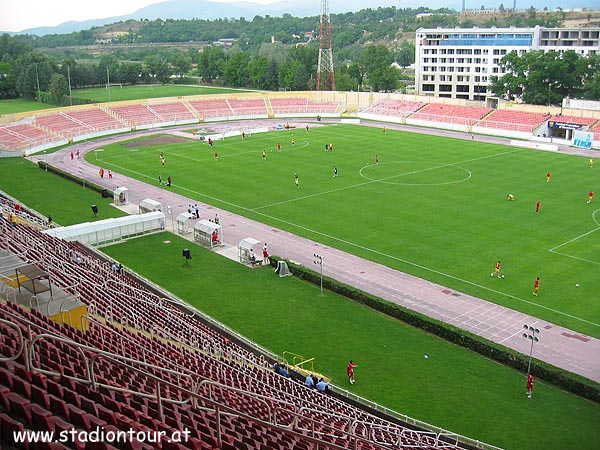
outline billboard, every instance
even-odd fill
[[[586,132],[580,131],[575,131],[574,134],[573,145],[576,147],[591,149],[593,141],[593,133]]]

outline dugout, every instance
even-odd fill
[[[194,240],[204,246],[209,248],[213,248],[222,245],[223,241],[222,227],[220,225],[205,219],[204,219],[197,222],[194,226]],[[212,237],[216,231],[216,239]]]
[[[58,227],[41,231],[51,236],[68,241],[77,241],[94,246],[102,245],[118,241],[164,230],[165,228],[165,216],[161,211],[157,211],[144,214],[130,215],[124,217],[104,219],[99,221],[82,223],[64,227]]]
[[[241,263],[245,264],[249,264],[252,262],[250,258],[251,251],[252,252],[257,255],[253,248],[256,245],[261,243],[258,240],[248,237],[239,242],[238,246],[239,254],[239,259]],[[262,253],[256,257],[262,260]]]
[[[192,229],[193,229],[192,222],[195,218],[195,215],[191,213],[186,211],[178,215],[176,219],[177,233],[182,235],[191,233]]]
[[[150,198],[146,198],[141,201],[139,205],[139,213],[142,214],[150,212],[158,211],[162,211],[162,203],[161,203]]]
[[[124,187],[118,187],[114,190],[114,194],[113,197],[115,206],[120,206],[128,203],[128,199],[129,195],[128,193],[128,189]]]

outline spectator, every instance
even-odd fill
[[[118,272],[120,275],[124,275],[124,268],[122,264],[119,264],[118,267]]]
[[[118,272],[118,267],[116,263],[117,262],[112,262],[111,266],[111,270],[114,272]]]
[[[314,381],[313,376],[314,375],[310,374],[306,377],[305,382],[305,386],[310,387],[314,387],[315,385]]]
[[[262,250],[263,260],[265,264],[269,264],[269,254],[267,248],[267,244],[265,243]]]
[[[289,377],[289,373],[285,365],[281,364],[283,365],[280,365],[279,373],[284,377]]]
[[[318,380],[320,381],[316,384],[316,389],[319,391],[327,393],[328,391],[328,384],[329,383],[325,382],[322,378]]]

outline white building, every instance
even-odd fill
[[[501,76],[505,74],[500,71],[499,62],[503,56],[514,50],[521,55],[531,50],[558,51],[574,50],[582,56],[600,52],[600,28],[548,28],[537,26],[533,28],[479,28],[465,29],[457,28],[417,29],[416,34],[416,59],[415,86],[417,94],[479,101],[483,101],[490,94],[487,89],[492,75]]]

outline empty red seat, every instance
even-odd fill
[[[16,443],[13,437],[15,433],[24,431],[24,427],[23,424],[12,418],[8,415],[3,412],[0,416],[0,441],[4,443],[9,444],[21,449],[27,449],[28,447],[27,443]]]
[[[19,394],[15,392],[12,392],[7,395],[8,403],[8,409],[13,417],[19,417],[26,420],[27,424],[31,422],[31,414],[27,407],[30,403],[30,401]]]

